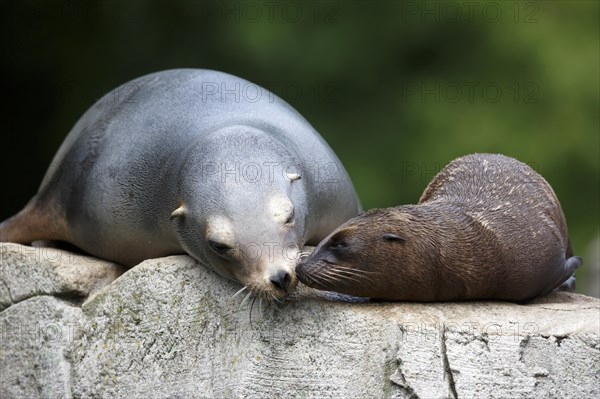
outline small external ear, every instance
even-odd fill
[[[286,172],[286,176],[288,180],[292,183],[297,180],[300,180],[301,178],[300,174],[296,173]]]
[[[185,217],[186,211],[185,205],[182,204],[176,209],[172,212],[170,216],[170,220],[172,220],[176,218],[181,218]]]
[[[406,240],[403,238],[397,235],[390,233],[384,233],[382,237],[384,240],[389,241],[405,242]]]

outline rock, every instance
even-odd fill
[[[47,289],[38,284],[0,313],[0,324],[3,329],[0,360],[1,398],[71,397],[76,398],[239,398],[297,397],[316,398],[385,397],[392,398],[555,397],[568,398],[597,397],[600,393],[600,300],[561,291],[525,304],[494,302],[440,303],[433,304],[352,302],[352,298],[322,293],[301,286],[292,297],[273,306],[237,296],[238,283],[227,281],[183,255],[144,261],[101,289],[78,290],[90,293],[82,303],[65,301],[75,285],[50,279]],[[48,275],[33,252],[12,244],[2,255],[3,281],[14,293],[22,276],[5,271],[27,265],[29,280]],[[24,334],[4,333],[20,326],[31,327],[37,324],[62,331],[60,340],[29,339]],[[77,268],[85,268],[90,258],[70,254],[61,276],[73,276]],[[80,286],[97,287],[110,280],[106,274],[89,272]]]
[[[52,295],[68,297],[72,299],[86,297],[98,289],[107,285],[123,273],[124,269],[116,264],[95,258],[76,255],[70,252],[53,248],[31,247],[9,243],[0,243],[0,311],[13,304],[38,295]]]
[[[72,343],[74,332],[82,320],[81,309],[53,296],[37,296],[16,304],[0,313],[0,398],[54,398],[58,399],[71,398],[71,365],[64,356]]]

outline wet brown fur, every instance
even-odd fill
[[[500,155],[472,154],[453,161],[430,182],[417,205],[371,210],[345,223],[321,242],[313,254],[298,265],[297,274],[301,281],[312,287],[359,296],[398,301],[442,301],[479,299],[526,300],[553,290],[572,277],[575,268],[581,264],[581,259],[576,257],[565,263],[572,255],[565,219],[559,203],[549,184],[530,167],[514,159]]]

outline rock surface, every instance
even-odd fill
[[[47,295],[52,295],[74,299],[87,297],[98,289],[107,285],[124,272],[123,268],[113,263],[95,258],[78,255],[62,250],[51,248],[38,248],[9,243],[0,243],[0,311],[13,304],[34,296]]]
[[[272,397],[325,398],[583,398],[600,396],[600,300],[571,293],[555,293],[523,305],[500,302],[438,303],[434,304],[349,302],[348,298],[316,292],[304,287],[276,308],[232,296],[241,288],[207,270],[185,255],[149,260],[123,273],[117,265],[54,249],[30,248],[14,244],[0,244],[0,398],[268,398]]]

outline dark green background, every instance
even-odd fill
[[[344,163],[366,208],[415,203],[433,174],[454,157],[473,152],[501,152],[529,163],[549,181],[563,204],[576,254],[585,255],[586,265],[578,276],[580,290],[600,284],[590,276],[598,266],[598,249],[592,250],[591,243],[599,237],[599,9],[597,1],[399,2],[338,1],[256,2],[178,1],[174,2],[106,1],[99,2],[3,1],[1,7],[3,126],[0,162],[3,177],[0,220],[18,211],[35,192],[50,160],[75,121],[95,100],[117,85],[149,72],[178,67],[210,68],[225,71],[269,87],[302,113],[328,141]]]

